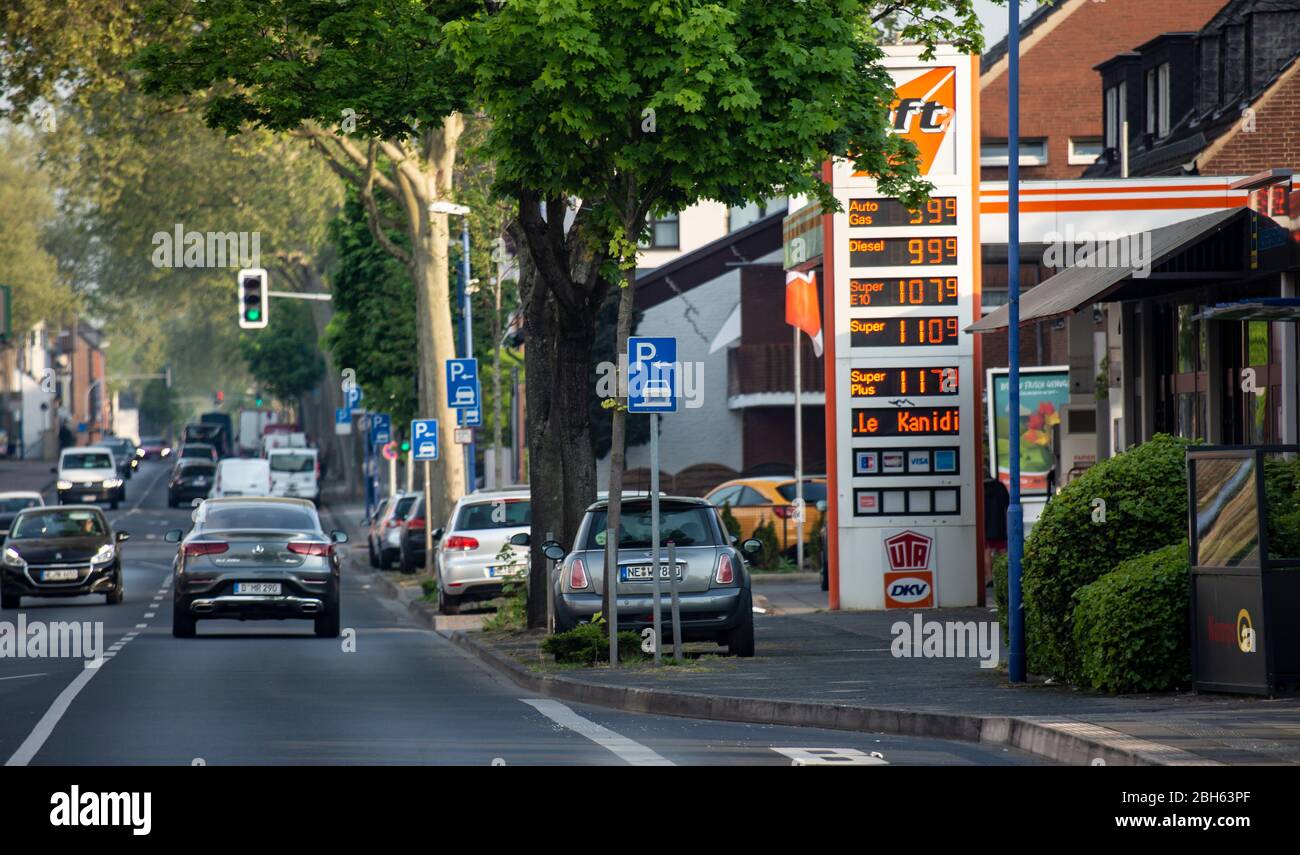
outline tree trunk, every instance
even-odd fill
[[[625,464],[626,398],[619,397],[619,406],[613,410],[609,479],[609,499],[607,519],[607,530],[618,532],[621,520],[621,495],[623,487]],[[621,288],[618,308],[615,359],[621,371],[624,367],[620,356],[626,353],[632,318],[635,280],[635,268],[628,268],[624,273],[624,282]],[[607,615],[610,591],[606,590],[603,599]],[[622,387],[627,378],[620,376],[618,392],[624,391]],[[617,568],[613,568],[612,573],[617,574]]]

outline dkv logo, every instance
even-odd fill
[[[885,536],[883,543],[888,569],[884,572],[885,600],[886,608],[930,608],[935,607],[934,574],[931,562],[934,554],[934,540],[932,536],[908,529]]]

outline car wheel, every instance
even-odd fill
[[[340,605],[336,600],[323,615],[315,618],[314,625],[314,632],[317,637],[328,638],[338,637],[340,633]]]
[[[193,638],[196,633],[196,620],[194,616],[182,607],[179,601],[174,599],[173,604],[173,620],[172,635],[177,638]]]
[[[110,501],[110,510],[117,510],[119,506],[119,502],[116,500]]]
[[[107,592],[106,597],[107,604],[112,605],[116,605],[121,604],[124,600],[124,582],[119,579],[118,583],[113,590]]]
[[[5,591],[0,593],[0,609],[11,610],[15,610],[20,607],[21,595]]]
[[[728,655],[742,657],[753,657],[755,653],[754,627],[752,609],[752,599],[747,591],[742,598],[742,606],[745,612],[740,618],[740,623],[727,634]]]
[[[373,542],[368,541],[368,563],[371,568],[378,568],[379,564],[374,547]]]
[[[461,604],[461,598],[447,594],[442,589],[439,584],[438,593],[438,607],[441,614],[448,615],[454,615],[459,613]]]

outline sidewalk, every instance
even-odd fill
[[[34,490],[44,493],[53,488],[55,476],[50,470],[55,464],[49,461],[0,458],[0,492],[14,490]]]
[[[1014,688],[1006,682],[1005,667],[983,670],[975,659],[894,658],[890,650],[893,623],[912,619],[912,612],[813,612],[807,604],[822,593],[816,585],[761,585],[761,589],[778,611],[788,608],[799,612],[756,616],[757,656],[750,660],[708,656],[721,648],[691,644],[688,667],[558,668],[538,651],[539,633],[455,635],[454,640],[500,666],[504,657],[524,667],[510,676],[541,678],[540,691],[566,692],[599,703],[648,705],[656,712],[718,712],[742,720],[788,722],[791,717],[816,726],[926,734],[985,741],[1005,741],[1064,762],[1287,764],[1300,763],[1300,699],[1273,700],[1190,693],[1113,696],[1039,683]],[[920,612],[925,619],[977,622],[996,619],[988,609],[948,609]]]

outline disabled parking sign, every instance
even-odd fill
[[[438,419],[414,419],[411,423],[412,451],[412,460],[417,461],[438,461],[439,450],[438,443]]]
[[[629,337],[628,342],[628,411],[634,413],[660,413],[676,411],[678,398],[676,360],[676,339],[672,337]]]

